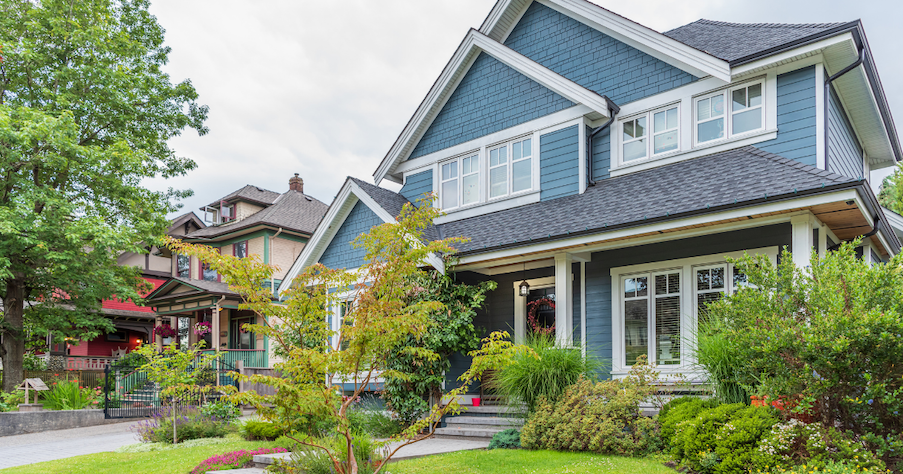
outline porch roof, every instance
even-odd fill
[[[457,246],[460,255],[477,254],[504,248],[524,246],[589,234],[595,234],[728,209],[797,198],[807,195],[866,185],[867,182],[842,176],[769,153],[752,146],[748,146],[599,181],[584,193],[442,224],[440,228],[444,237],[463,236],[471,240]],[[895,236],[890,236],[895,253],[900,245]]]

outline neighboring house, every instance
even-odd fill
[[[777,260],[780,249],[789,248],[797,265],[807,266],[812,252],[823,254],[841,242],[865,235],[861,255],[870,262],[883,261],[900,251],[900,216],[888,220],[867,181],[871,171],[895,165],[901,158],[900,143],[861,23],[807,24],[738,24],[701,20],[661,34],[584,0],[499,0],[479,30],[471,29],[374,174],[376,186],[349,177],[281,286],[284,291],[302,268],[318,262],[333,268],[355,268],[363,264],[363,252],[349,242],[372,226],[393,221],[403,204],[433,192],[446,215],[436,220],[436,237],[464,236],[471,240],[458,246],[457,279],[465,281],[495,280],[498,284],[474,324],[487,330],[509,330],[520,341],[527,332],[527,303],[547,297],[556,304],[539,305],[539,324],[553,326],[561,344],[584,343],[587,352],[610,362],[610,376],[622,378],[640,355],[646,355],[666,377],[695,370],[691,348],[698,315],[708,303],[746,283],[725,257],[750,252]],[[452,385],[467,361],[455,356],[447,381]],[[398,194],[377,186],[384,180],[403,184]]]
[[[289,190],[283,194],[248,185],[201,208],[214,224],[188,233],[180,238],[185,242],[204,244],[218,249],[222,253],[239,257],[257,256],[261,262],[279,267],[274,280],[267,283],[275,289],[298,256],[327,210],[327,205],[303,192],[303,180],[297,174],[289,180]],[[193,257],[174,255],[168,273],[170,278],[147,297],[147,305],[153,307],[158,317],[157,324],[168,323],[180,333],[172,343],[182,346],[193,344],[203,338],[207,347],[227,351],[226,361],[232,363],[241,359],[247,367],[267,367],[270,361],[267,339],[242,330],[242,324],[259,322],[253,312],[238,310],[239,296],[220,280],[219,275]],[[206,321],[212,326],[212,332],[200,338],[194,333],[194,325]],[[165,342],[157,338],[158,347]]]
[[[150,307],[137,305],[131,301],[103,300],[101,311],[111,320],[115,327],[113,332],[101,335],[89,341],[80,341],[76,344],[49,342],[50,351],[47,355],[51,367],[58,369],[83,370],[102,370],[112,359],[133,350],[139,345],[153,340],[153,328],[157,317]],[[140,267],[142,276],[155,290],[171,277],[172,257],[169,250],[151,246],[142,253],[126,252],[119,256],[118,264],[124,266]],[[174,219],[167,230],[167,235],[177,238],[182,238],[187,234],[206,227],[194,212],[189,212]]]

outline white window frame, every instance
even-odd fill
[[[443,210],[450,210],[460,207],[461,197],[460,192],[461,188],[460,163],[458,159],[444,162],[439,164],[439,187],[440,191],[439,198],[439,207]],[[444,190],[445,188],[445,184],[455,180],[456,198],[454,204],[446,207],[446,198]],[[446,179],[443,175],[443,170],[447,165],[455,172],[454,177]]]
[[[519,136],[504,142],[497,143],[485,148],[486,176],[481,184],[485,185],[486,190],[484,194],[486,198],[485,202],[490,202],[529,193],[535,190],[536,182],[536,172],[538,160],[536,143],[538,138],[532,132],[531,134]],[[514,181],[514,164],[528,159],[530,160],[530,186],[525,189],[517,191],[513,191]],[[506,193],[496,196],[492,196],[491,177],[492,170],[506,165]],[[530,154],[529,159],[522,156],[519,160],[514,160],[513,153],[513,145],[527,140],[530,140]],[[490,159],[492,151],[505,147],[505,165],[500,164],[493,166]]]
[[[483,187],[484,185],[482,177],[483,171],[481,155],[478,149],[471,152],[459,155],[449,160],[438,163],[438,184],[439,194],[438,204],[440,209],[444,211],[453,211],[473,206],[479,205],[483,200]],[[468,203],[464,203],[464,178],[476,174],[479,188],[478,191],[478,199],[474,202]],[[453,206],[443,207],[444,201],[444,183],[456,180],[457,199]],[[468,159],[477,159],[477,171],[469,173],[464,173],[464,161]],[[442,173],[443,167],[451,165],[456,169],[456,175],[454,178],[444,179]]]
[[[711,91],[701,94],[692,97],[692,112],[691,117],[693,140],[693,147],[702,147],[760,133],[767,128],[767,117],[766,112],[768,95],[767,90],[766,77],[761,77],[715,91]],[[724,119],[724,135],[720,138],[699,142],[698,125],[718,119],[711,117],[702,121],[698,119],[699,102],[719,96],[723,98],[724,104],[723,114],[719,117]],[[742,89],[746,89],[755,85],[759,85],[761,89],[761,105],[747,108],[741,111],[734,111],[732,98],[733,92]],[[733,133],[733,118],[735,114],[758,107],[760,114],[760,127],[758,128],[738,133]]]
[[[779,248],[776,246],[666,261],[612,268],[610,272],[611,276],[612,306],[612,376],[616,378],[626,376],[630,368],[626,363],[625,325],[624,314],[625,291],[624,282],[628,277],[649,276],[649,292],[646,297],[649,301],[647,330],[651,333],[654,328],[654,275],[680,271],[680,301],[681,315],[680,328],[682,343],[680,364],[658,366],[656,370],[660,371],[665,377],[680,374],[686,375],[692,378],[704,377],[704,374],[694,372],[696,365],[693,355],[695,344],[691,337],[695,333],[697,325],[696,291],[696,270],[720,265],[733,266],[726,263],[727,258],[741,258],[747,251],[750,255],[763,254],[776,264]],[[648,338],[650,362],[655,362],[654,339]],[[733,283],[733,270],[729,269],[726,277],[728,290]]]
[[[618,132],[620,138],[618,154],[618,166],[626,166],[653,160],[670,155],[682,152],[681,133],[682,125],[681,102],[677,101],[637,114],[630,116],[619,122]],[[658,113],[666,112],[672,109],[677,109],[677,127],[659,131],[655,130],[654,116]],[[672,132],[676,132],[677,136],[677,148],[658,153],[655,153],[655,147],[654,143],[656,135]],[[624,126],[629,122],[634,121],[641,118],[646,118],[646,134],[641,138],[635,138],[628,140],[624,140]],[[625,162],[624,146],[629,143],[637,141],[642,139],[646,140],[645,148],[646,152],[644,157],[631,160]]]

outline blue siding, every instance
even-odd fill
[[[571,107],[573,103],[486,54],[481,52],[478,57],[413,151],[408,159],[415,158],[550,114]]]
[[[695,80],[694,76],[601,33],[597,30],[537,2],[533,2],[506,40],[505,45],[559,74],[599,94],[606,95],[618,104],[623,104],[684,85]]]
[[[373,227],[385,223],[375,213],[362,202],[358,201],[339,229],[320,259],[320,263],[330,268],[356,268],[365,263],[365,249],[355,247],[350,243],[361,234],[367,232]]]
[[[777,105],[778,135],[776,139],[768,141],[755,145],[761,149],[812,166],[817,166],[816,147],[816,93],[815,66],[805,68],[778,76]]]
[[[540,182],[541,190],[540,199],[544,201],[578,193],[579,189],[579,134],[578,125],[570,127],[540,136]]]
[[[580,277],[581,273],[580,268],[580,263],[574,263],[572,266],[572,274],[574,275],[572,291],[573,298],[572,319],[572,324],[573,332],[572,336],[574,344],[579,347],[581,340],[581,315],[582,307],[581,282]]]
[[[409,201],[415,203],[427,193],[431,193],[433,189],[433,170],[427,170],[413,175],[409,175],[399,193]]]
[[[610,128],[599,132],[593,139],[592,147],[593,175],[593,180],[602,180],[610,177],[610,168],[611,162],[610,153],[611,149],[610,142]],[[617,123],[614,123],[610,126],[617,126]]]
[[[729,232],[673,241],[594,253],[591,262],[586,264],[587,295],[587,352],[608,363],[612,358],[612,340],[613,334],[611,316],[612,303],[611,284],[611,268],[632,265],[730,252],[772,246],[790,246],[791,230],[789,223]]]
[[[862,178],[864,171],[862,150],[842,105],[832,86],[830,89],[828,113],[828,127],[826,132],[828,137],[827,156],[827,169],[835,173],[857,179]]]

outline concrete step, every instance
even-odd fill
[[[274,463],[275,460],[282,460],[286,461],[291,460],[292,453],[289,452],[285,453],[279,453],[261,454],[253,456],[253,461],[256,468],[265,469],[270,465]]]
[[[480,438],[490,439],[498,432],[503,431],[508,428],[501,427],[491,428],[452,427],[447,427],[443,428],[437,428],[435,432],[437,436],[448,437],[457,437]]]
[[[519,427],[524,424],[524,420],[520,418],[496,417],[470,416],[456,416],[452,417],[446,418],[446,423],[449,425],[482,425],[497,426],[506,428],[513,427]]]
[[[522,414],[526,411],[523,408],[505,405],[483,405],[479,406],[464,406],[460,415],[489,416],[514,416]]]

